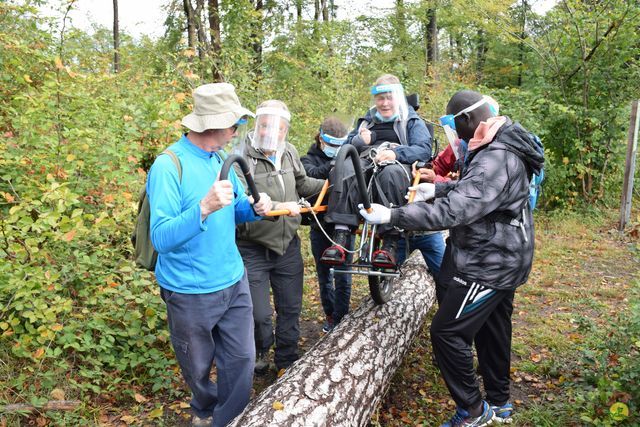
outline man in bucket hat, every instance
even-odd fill
[[[184,378],[192,393],[191,407],[193,412],[192,426],[223,426],[242,411],[248,402],[253,379],[255,353],[251,296],[245,268],[235,242],[235,223],[258,220],[271,209],[271,200],[263,193],[259,202],[252,205],[252,199],[246,196],[240,181],[232,169],[227,180],[218,180],[223,161],[219,152],[237,134],[240,124],[254,114],[241,106],[233,86],[227,83],[201,85],[193,93],[194,111],[183,118],[182,123],[189,131],[169,148],[181,162],[181,175],[170,155],[159,155],[150,169],[147,182],[147,192],[150,204],[151,240],[158,254],[155,272],[166,307],[172,344]],[[217,385],[209,380],[211,365],[215,359],[217,370]]]

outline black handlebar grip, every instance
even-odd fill
[[[238,163],[244,175],[251,194],[254,200],[254,204],[259,202],[260,198],[259,193],[252,176],[248,165],[245,159],[239,155],[235,154],[227,157],[222,166],[220,173],[220,180],[227,180],[230,169],[233,163]]]
[[[347,156],[350,157],[353,164],[359,190],[362,196],[362,201],[363,207],[368,211],[371,207],[371,206],[363,173],[358,152],[354,146],[349,144],[344,144],[339,150],[335,161],[336,167],[340,167],[346,160]]]

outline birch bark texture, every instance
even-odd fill
[[[402,268],[403,275],[395,281],[393,298],[384,305],[377,305],[369,298],[364,299],[362,304],[342,320],[334,330],[319,341],[279,379],[249,403],[245,411],[232,421],[230,426],[364,426],[368,424],[373,413],[382,398],[396,370],[409,350],[414,339],[421,329],[435,298],[435,285],[420,253],[416,251],[407,261]]]

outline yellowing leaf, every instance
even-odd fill
[[[563,164],[567,165],[569,162],[569,158],[567,157],[563,157],[563,161],[562,159]]]
[[[37,359],[42,357],[44,355],[45,351],[45,349],[41,347],[40,347],[33,353],[33,357]]]
[[[125,415],[121,417],[120,416],[120,420],[126,424],[128,425],[132,424],[137,421],[137,418],[133,416],[129,415]]]
[[[185,409],[190,408],[190,404],[186,402],[180,402],[179,405],[180,408]]]
[[[13,203],[15,199],[11,194],[4,192],[6,193],[2,193],[5,200],[10,203]]]
[[[124,121],[127,122],[134,120],[132,119],[134,118],[128,115],[124,115],[123,118]]]
[[[180,103],[184,102],[185,98],[186,98],[186,94],[182,92],[175,94],[175,98],[178,103]]]
[[[57,69],[64,69],[64,66],[61,59],[58,57],[56,57],[54,61]]]
[[[199,76],[191,71],[191,69],[184,74],[185,77],[189,79],[193,79],[194,80],[199,78]]]
[[[52,390],[50,394],[53,399],[58,400],[65,400],[65,394],[64,390],[57,388],[56,388]]]
[[[148,399],[142,395],[138,393],[135,393],[134,395],[134,399],[139,403],[143,403],[147,401]]]
[[[273,406],[272,404],[273,409],[277,411],[285,409],[284,408],[284,404],[279,401],[274,401]]]
[[[32,81],[29,75],[25,74],[23,77],[24,80],[28,83],[32,83]]]
[[[63,325],[57,323],[51,326],[51,330],[55,332],[59,331],[63,329]]]
[[[154,418],[159,418],[163,416],[163,408],[164,407],[160,406],[149,413],[148,417],[153,419]]]
[[[192,57],[195,56],[195,51],[192,49],[187,49],[183,51],[184,56],[188,57]]]
[[[76,233],[76,230],[72,230],[68,232],[63,236],[63,239],[68,242],[70,242],[74,237]]]
[[[66,160],[70,162],[71,161],[75,160],[76,156],[72,154],[68,154],[70,155],[67,155]]]

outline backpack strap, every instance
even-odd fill
[[[165,149],[161,154],[165,154],[170,156],[173,162],[177,169],[179,177],[179,181],[181,184],[182,176],[182,170],[181,163],[179,159],[175,153],[169,149]]]

